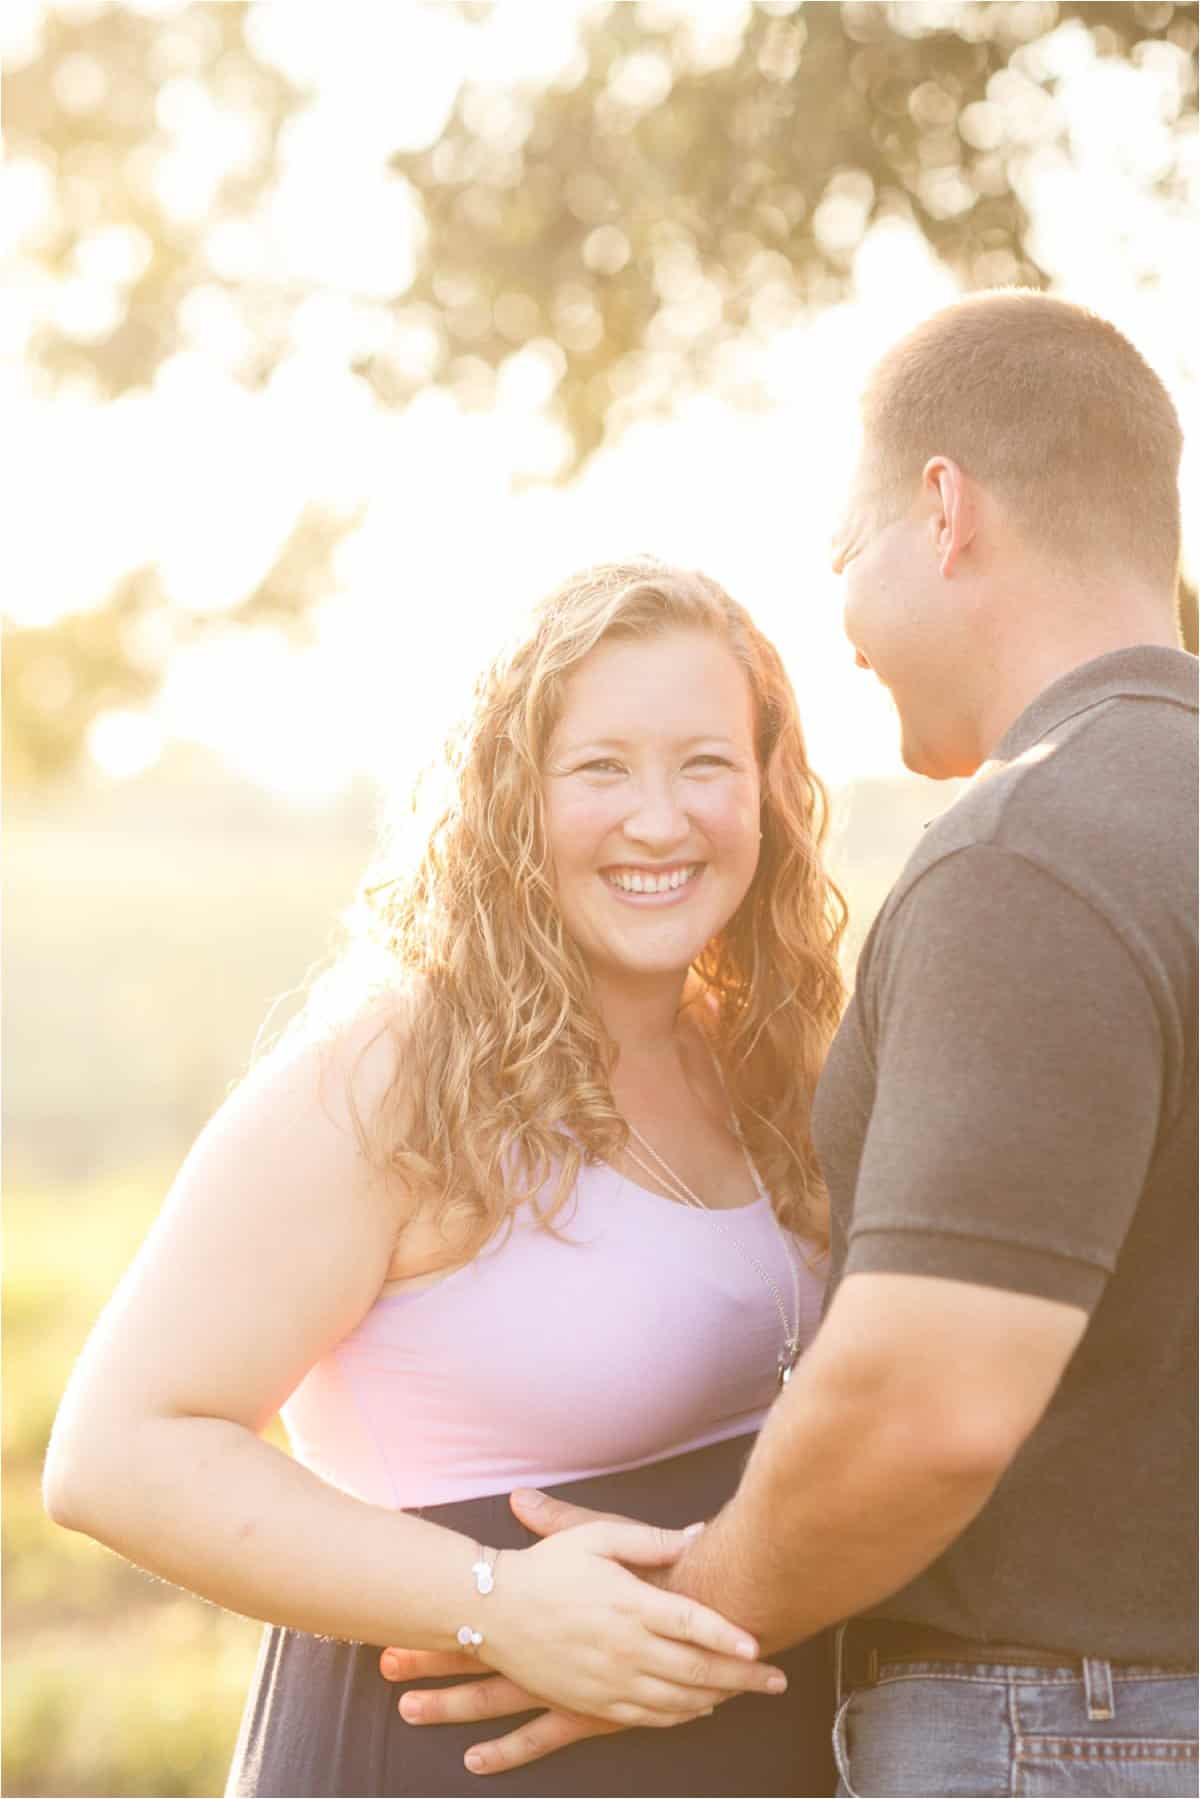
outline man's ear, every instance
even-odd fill
[[[946,579],[954,578],[960,558],[974,539],[977,525],[976,508],[973,485],[959,465],[947,457],[937,456],[928,461],[922,473],[922,488],[930,502],[929,527],[940,573]]]

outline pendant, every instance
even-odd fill
[[[789,1338],[784,1349],[780,1354],[777,1362],[778,1382],[781,1389],[787,1385],[801,1353],[800,1344]]]

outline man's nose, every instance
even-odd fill
[[[858,667],[863,669],[870,670],[872,665],[862,651],[856,647],[855,650],[855,662]]]

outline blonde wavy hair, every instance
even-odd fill
[[[828,809],[824,789],[808,765],[794,694],[777,651],[715,580],[648,559],[594,566],[566,582],[537,608],[531,631],[478,682],[473,714],[448,751],[449,796],[407,870],[377,862],[361,892],[362,922],[402,998],[385,1026],[397,1035],[395,1078],[370,1119],[358,1118],[361,1142],[374,1164],[395,1171],[414,1196],[435,1203],[450,1262],[468,1262],[527,1199],[550,1229],[584,1165],[608,1160],[629,1141],[608,1080],[615,1054],[592,997],[587,965],[562,923],[543,822],[542,769],[570,675],[599,643],[684,629],[708,631],[725,643],[747,674],[753,701],[762,797],[760,858],[750,887],[729,923],[704,947],[689,976],[685,1003],[708,999],[696,1008],[723,1071],[739,1123],[781,1220],[821,1250],[828,1242],[828,1209],[809,1129],[813,1091],[844,1000],[837,948],[845,920],[845,903],[821,864]]]

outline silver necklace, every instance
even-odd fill
[[[673,1189],[672,1198],[704,1212],[755,1271],[770,1293],[780,1318],[785,1341],[777,1360],[778,1383],[781,1388],[787,1384],[801,1352],[799,1337],[800,1305],[799,1273],[795,1257],[776,1218],[776,1224],[792,1276],[795,1325],[790,1325],[779,1288],[769,1272],[723,1225],[718,1213],[698,1196],[664,1160],[635,1125],[626,1120],[629,1132],[645,1149],[657,1167],[651,1167],[630,1144],[626,1146],[626,1154],[650,1177]],[[755,1190],[761,1199],[768,1199],[736,1119],[731,1110],[731,1124],[749,1170]]]

